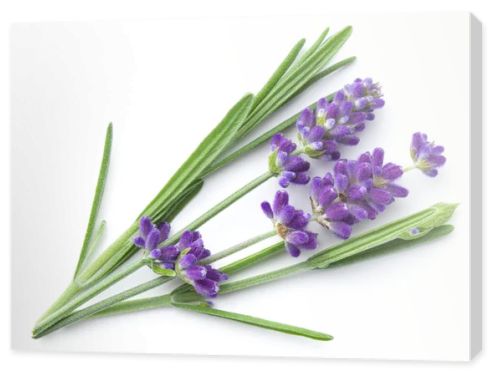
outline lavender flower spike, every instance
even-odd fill
[[[436,146],[433,142],[429,142],[426,134],[418,132],[413,135],[410,149],[411,157],[415,166],[425,174],[431,177],[435,177],[438,173],[437,169],[445,164],[446,158],[441,154],[445,151],[443,146]]]
[[[308,183],[310,179],[307,172],[309,170],[310,164],[298,155],[294,155],[293,153],[296,149],[296,144],[286,138],[283,134],[279,133],[273,136],[271,140],[271,148],[272,152],[269,157],[269,167],[270,171],[279,177],[279,183],[281,187],[286,188],[290,183],[301,184],[303,185]]]
[[[145,216],[140,219],[139,226],[139,234],[134,240],[134,244],[139,247],[147,250],[151,253],[158,253],[158,245],[167,239],[169,235],[170,230],[170,226],[167,222],[161,223],[158,227],[154,225],[149,217]]]
[[[199,232],[186,231],[182,235],[178,243],[175,247],[179,252],[179,256],[175,265],[175,269],[182,279],[186,282],[192,285],[197,293],[205,297],[210,298],[216,297],[219,290],[219,283],[229,279],[227,275],[214,268],[210,265],[199,264],[202,260],[210,255],[210,251],[205,248]]]
[[[289,204],[289,197],[287,191],[277,191],[272,205],[266,201],[261,204],[262,209],[265,215],[272,220],[277,233],[285,242],[285,246],[290,255],[294,257],[298,257],[302,250],[314,250],[317,246],[317,234],[306,230],[311,215],[305,213],[301,210],[297,210],[293,206]]]
[[[158,227],[152,223],[149,217],[144,217],[140,219],[139,230],[139,236],[134,239],[134,243],[139,247],[146,249],[149,253],[146,257],[149,261],[150,267],[158,274],[165,275],[165,271],[176,271],[170,275],[178,275],[183,281],[192,285],[197,293],[203,296],[212,298],[216,296],[219,290],[219,283],[226,280],[228,276],[209,265],[203,265],[199,262],[211,255],[210,251],[205,248],[201,237],[200,232],[184,231],[176,245],[169,245],[161,247],[160,244],[168,238],[170,227],[167,223],[163,223]]]
[[[334,165],[333,173],[327,173],[323,178],[319,177],[313,178],[311,186],[311,203],[315,220],[341,238],[346,239],[351,236],[353,225],[367,219],[373,219],[398,197],[406,197],[409,191],[393,182],[402,175],[403,171],[401,167],[392,163],[383,164],[384,152],[382,148],[377,148],[371,153],[364,153],[356,160],[340,160]]]
[[[374,119],[373,111],[384,106],[384,102],[379,84],[374,84],[370,78],[363,79],[357,79],[351,84],[347,85],[341,90],[336,93],[330,102],[325,98],[319,99],[315,112],[308,108],[303,111],[297,121],[298,136],[304,151],[309,157],[330,160],[336,160],[340,158],[339,144],[350,145],[355,145],[359,142],[359,138],[356,134],[365,128],[365,122]]]

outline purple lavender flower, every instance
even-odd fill
[[[151,252],[156,251],[159,244],[167,239],[169,235],[170,230],[170,226],[167,222],[161,223],[158,227],[154,225],[149,217],[145,216],[140,219],[139,226],[139,234],[134,240],[134,244],[139,247],[149,250]]]
[[[287,187],[290,183],[301,184],[303,185],[308,183],[310,178],[306,172],[309,170],[310,164],[298,155],[294,155],[293,153],[296,149],[296,144],[286,138],[283,134],[279,133],[273,136],[271,140],[271,148],[272,152],[269,157],[269,167],[271,172],[279,176],[279,183],[283,188]]]
[[[197,293],[203,296],[212,298],[216,296],[219,290],[219,283],[228,279],[227,275],[209,265],[199,264],[202,260],[210,255],[209,251],[205,249],[199,232],[185,231],[176,246],[175,246],[179,252],[179,257],[176,264],[176,270],[184,281],[192,285]]]
[[[407,196],[409,191],[405,188],[393,182],[404,174],[402,167],[393,163],[383,163],[384,159],[384,150],[381,148],[375,148],[373,153],[366,152],[359,157],[358,161],[362,163],[369,163],[371,166],[372,177],[371,177],[369,193],[367,196],[367,200],[370,206],[380,212],[384,210],[386,206],[393,202],[395,198],[402,198]]]
[[[383,164],[384,152],[380,147],[371,152],[364,153],[356,160],[338,160],[334,167],[333,174],[327,173],[323,178],[319,177],[313,178],[311,186],[311,203],[315,220],[341,238],[346,239],[350,237],[353,225],[367,219],[375,219],[378,213],[384,210],[386,206],[393,202],[395,197],[405,197],[409,194],[406,189],[393,182],[403,174],[401,167],[392,163]]]
[[[262,209],[265,215],[272,220],[277,233],[285,242],[285,246],[290,255],[294,257],[300,256],[301,250],[314,250],[317,246],[317,234],[306,230],[311,215],[305,213],[301,210],[297,210],[293,206],[289,204],[289,197],[287,191],[277,191],[272,205],[266,201],[261,204]]]
[[[433,142],[429,142],[426,134],[418,132],[413,135],[410,149],[411,157],[415,166],[425,174],[431,177],[435,177],[438,173],[437,168],[443,166],[447,159],[441,154],[445,151],[443,146],[436,146]]]
[[[134,239],[134,243],[139,247],[146,249],[149,253],[148,258],[151,262],[153,270],[158,267],[164,270],[168,270],[175,271],[176,275],[186,282],[192,285],[197,293],[205,297],[215,297],[219,290],[219,283],[223,281],[227,280],[227,275],[209,265],[204,265],[199,262],[211,255],[210,251],[205,248],[203,241],[199,232],[185,231],[175,245],[169,245],[163,246],[160,244],[168,238],[170,227],[168,223],[163,223],[158,227],[153,224],[149,217],[144,217],[140,219],[139,232],[139,236]]]
[[[330,102],[325,98],[319,99],[315,112],[308,108],[304,110],[297,121],[298,136],[304,151],[309,157],[330,160],[336,160],[340,158],[339,144],[350,145],[356,145],[359,141],[359,137],[355,134],[365,129],[365,122],[374,119],[374,110],[384,106],[384,102],[379,85],[373,82],[369,77],[365,79],[357,79],[351,84],[347,85],[335,94]]]

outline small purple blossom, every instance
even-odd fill
[[[392,163],[383,163],[384,154],[383,149],[377,148],[371,153],[364,153],[356,160],[340,160],[335,163],[333,173],[328,173],[323,177],[316,177],[312,179],[311,188],[311,203],[315,220],[341,238],[346,239],[351,236],[353,225],[367,219],[373,220],[385,207],[393,202],[396,197],[406,197],[409,191],[393,182],[403,174],[402,168]]]
[[[192,285],[197,293],[203,296],[212,298],[216,296],[219,290],[219,283],[228,279],[227,275],[209,265],[200,264],[201,261],[210,255],[210,251],[205,249],[199,232],[186,231],[182,235],[179,241],[175,246],[179,252],[179,256],[176,265],[176,270],[181,274],[181,278],[186,282]]]
[[[431,177],[435,177],[438,173],[437,169],[445,164],[446,158],[441,154],[445,151],[443,146],[437,146],[432,142],[428,141],[427,135],[423,133],[418,132],[413,135],[410,150],[411,157],[415,166],[425,174]]]
[[[393,163],[388,163],[384,164],[384,150],[381,148],[375,148],[372,153],[366,152],[359,157],[358,161],[364,163],[370,163],[372,176],[371,179],[369,193],[367,199],[371,206],[379,212],[383,211],[387,205],[393,202],[395,198],[403,198],[407,196],[409,191],[405,188],[393,182],[404,174],[402,167]]]
[[[287,191],[277,191],[272,205],[266,201],[260,205],[265,215],[272,220],[277,234],[285,241],[285,246],[290,255],[294,257],[300,256],[301,250],[314,250],[317,246],[317,234],[306,230],[308,224],[310,219],[310,215],[305,213],[301,210],[297,210],[293,206],[289,204],[289,197]]]
[[[374,119],[374,110],[385,106],[380,87],[369,78],[364,79],[357,79],[351,84],[347,85],[335,94],[330,102],[325,97],[319,100],[314,111],[308,108],[304,110],[297,120],[298,137],[306,154],[311,157],[329,160],[335,160],[340,159],[339,144],[348,145],[355,145],[359,142],[359,138],[356,134],[365,128],[365,122]]]
[[[219,283],[223,281],[227,280],[227,275],[209,265],[204,265],[199,262],[211,255],[210,251],[204,247],[203,241],[199,232],[195,231],[185,231],[176,244],[162,246],[161,243],[168,239],[170,228],[169,223],[163,223],[159,226],[154,225],[149,217],[142,217],[139,224],[139,235],[134,240],[135,245],[149,251],[149,258],[153,264],[159,266],[160,268],[175,271],[179,277],[187,283],[192,285],[197,293],[205,297],[215,297],[219,290]]]
[[[145,216],[140,219],[139,226],[139,234],[134,240],[134,244],[139,247],[149,250],[151,252],[156,250],[159,244],[166,240],[168,238],[170,231],[170,225],[165,222],[161,223],[158,227],[154,224],[152,222],[150,218]]]
[[[279,183],[281,187],[285,188],[291,183],[299,184],[303,185],[308,183],[310,179],[307,172],[309,170],[310,164],[301,157],[292,153],[296,150],[296,144],[282,135],[284,134],[279,133],[273,136],[271,140],[271,148],[272,152],[269,157],[269,167],[271,172],[279,176]]]

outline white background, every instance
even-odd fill
[[[12,92],[13,204],[14,346],[21,349],[91,351],[114,351],[213,354],[455,360],[469,358],[469,186],[468,181],[469,88],[469,14],[436,13],[431,15],[358,15],[340,14],[319,16],[218,19],[203,18],[125,23],[16,25],[12,30]],[[457,229],[444,239],[415,247],[414,252],[402,252],[334,270],[310,273],[236,295],[216,299],[217,307],[324,330],[336,336],[334,341],[323,343],[267,332],[208,317],[197,318],[177,311],[158,310],[140,315],[125,315],[76,326],[33,342],[29,330],[39,314],[54,300],[71,276],[89,210],[106,122],[113,119],[115,132],[111,167],[103,213],[109,224],[107,242],[115,240],[165,182],[245,88],[255,92],[301,34],[315,38],[325,25],[354,26],[354,34],[337,58],[358,55],[356,64],[318,83],[266,123],[268,127],[355,78],[369,75],[382,83],[386,105],[362,134],[362,141],[354,148],[343,147],[345,157],[352,157],[378,146],[386,147],[386,160],[408,165],[411,133],[422,130],[446,146],[447,165],[436,179],[430,179],[415,169],[400,181],[411,189],[410,198],[396,202],[373,222],[357,226],[356,233],[415,212],[440,201],[461,203],[451,222]],[[273,197],[278,183],[271,179],[200,228],[207,246],[215,252],[269,230],[272,225],[260,211],[259,202]],[[201,194],[173,221],[173,230],[179,229],[267,168],[267,145],[209,179]],[[292,202],[308,211],[308,187],[290,188]],[[147,268],[122,283],[114,292],[154,277]],[[321,175],[332,168],[331,162],[313,163],[313,175]],[[316,225],[322,236],[322,247],[339,241]],[[285,256],[272,261],[273,267],[298,261]],[[271,269],[270,261],[244,275]],[[41,280],[34,297],[24,293]],[[212,345],[192,340],[202,334]],[[30,237],[26,236],[26,223],[30,223]],[[158,291],[169,291],[168,285]]]
[[[100,18],[97,13],[94,15],[91,10],[87,13],[78,11],[78,16],[70,12],[66,13],[62,10],[57,11],[54,16],[49,12],[43,14],[39,9],[26,7],[19,8],[17,15],[13,16],[16,20],[28,19],[33,20],[43,17],[47,19],[90,18]],[[383,367],[388,367],[396,373],[397,372],[407,368],[408,364],[392,364],[389,366],[385,363],[360,363],[356,364],[351,362],[324,363],[318,362],[312,363],[307,361],[304,365],[310,367],[314,364],[318,368],[326,365],[330,367],[334,366],[338,369],[348,367],[356,372],[370,367],[370,370]],[[459,370],[464,371],[471,370],[471,367],[476,370],[481,370],[485,372],[488,366],[493,366],[492,361],[493,344],[494,339],[486,335],[486,349],[485,354],[479,357],[472,365],[459,367],[442,365],[437,366],[437,371],[442,371],[446,367],[454,367],[454,370]],[[128,11],[128,15],[132,15],[137,16],[138,12],[133,12],[125,6],[123,9],[113,8],[105,8],[101,16],[108,18],[114,16],[126,16]],[[121,365],[125,365],[131,370],[139,366],[138,362],[141,358],[126,359],[121,356],[120,361]],[[243,360],[233,360],[222,363],[211,360],[209,361],[204,361],[215,367],[219,364],[238,366],[243,366]],[[56,359],[59,359],[52,356],[44,359],[37,357],[34,365],[37,369],[52,362]],[[478,17],[489,26],[487,20],[488,15],[494,16],[493,12],[489,13],[485,10],[478,9],[477,12]],[[486,266],[495,264],[494,259],[496,255],[487,253],[485,259]],[[272,361],[266,361],[261,364],[270,368],[276,367],[279,363]],[[429,365],[419,363],[414,372],[422,372],[424,368],[432,367]],[[491,323],[487,322],[487,330],[494,332],[496,323]],[[293,360],[291,363],[294,368],[300,370],[303,365]],[[100,365],[109,364],[103,357],[95,359]],[[296,13],[300,12],[300,5],[296,8],[286,10],[290,13]],[[486,129],[486,139],[492,140],[495,137]],[[169,364],[182,363],[182,359],[175,361],[169,357]],[[234,14],[249,14],[248,11],[240,10]],[[67,362],[74,358],[65,357],[60,359],[64,362]],[[487,32],[486,40],[494,38]],[[203,8],[197,8],[194,12],[203,12]],[[486,301],[486,305],[494,309],[495,307]],[[201,360],[194,367],[202,366]],[[21,355],[17,355],[17,360],[22,360]],[[154,364],[156,361],[150,358],[149,361]],[[182,13],[183,10],[177,9],[177,13]],[[487,316],[495,317],[490,312]],[[489,79],[494,82],[493,76]],[[267,11],[273,13],[272,9]],[[437,2],[433,2],[434,7]],[[118,363],[111,360],[114,364]],[[490,52],[486,49],[487,54]],[[16,360],[15,357],[10,359]],[[416,366],[413,362],[411,365]],[[310,6],[310,2],[306,5]],[[466,9],[465,5],[462,9]],[[489,270],[487,266],[486,271]],[[491,279],[493,280],[493,274]],[[26,355],[24,355],[25,360]],[[117,360],[118,358],[113,359]]]

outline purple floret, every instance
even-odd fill
[[[406,197],[409,191],[393,182],[402,175],[403,171],[400,166],[391,163],[383,164],[384,153],[382,149],[378,148],[371,153],[364,153],[356,160],[340,160],[335,163],[333,173],[328,173],[323,177],[314,177],[311,186],[311,202],[315,220],[341,238],[346,239],[351,236],[353,225],[367,219],[373,220],[385,207],[393,202],[395,197]]]
[[[269,167],[271,171],[278,176],[280,186],[284,188],[288,186],[291,183],[299,184],[303,185],[308,183],[310,178],[307,172],[309,170],[310,164],[301,157],[292,153],[296,150],[296,144],[282,135],[284,134],[279,133],[273,136],[271,140],[271,148],[272,152],[269,157]]]
[[[431,177],[435,177],[438,173],[437,169],[445,164],[446,158],[441,154],[445,151],[443,146],[437,146],[432,142],[428,141],[426,134],[418,132],[413,135],[410,150],[412,160],[413,159],[415,166],[425,174]]]
[[[285,246],[290,255],[294,257],[299,256],[302,250],[314,250],[317,246],[317,234],[306,230],[308,224],[310,219],[310,215],[305,213],[301,210],[297,210],[293,206],[289,204],[289,197],[287,191],[277,191],[272,205],[266,201],[260,205],[265,215],[272,220],[277,233],[285,242]]]
[[[325,97],[319,100],[314,111],[308,108],[303,111],[296,123],[299,139],[306,154],[313,158],[319,158],[327,160],[336,160],[340,158],[339,145],[357,145],[360,139],[356,134],[362,131],[365,127],[365,123],[374,119],[374,110],[384,107],[384,103],[379,85],[373,82],[369,77],[365,79],[357,79],[351,84],[347,85],[335,94],[330,102]]]
[[[199,232],[195,231],[185,231],[175,245],[161,245],[168,238],[170,227],[167,223],[163,223],[157,228],[147,216],[140,219],[139,230],[139,236],[134,239],[134,243],[139,247],[149,251],[149,258],[154,264],[159,266],[164,269],[169,269],[175,271],[182,280],[192,285],[197,293],[208,298],[212,298],[216,296],[219,290],[219,283],[223,281],[227,280],[227,275],[221,272],[210,265],[201,264],[201,261],[210,256],[210,251],[204,247],[203,241]]]

